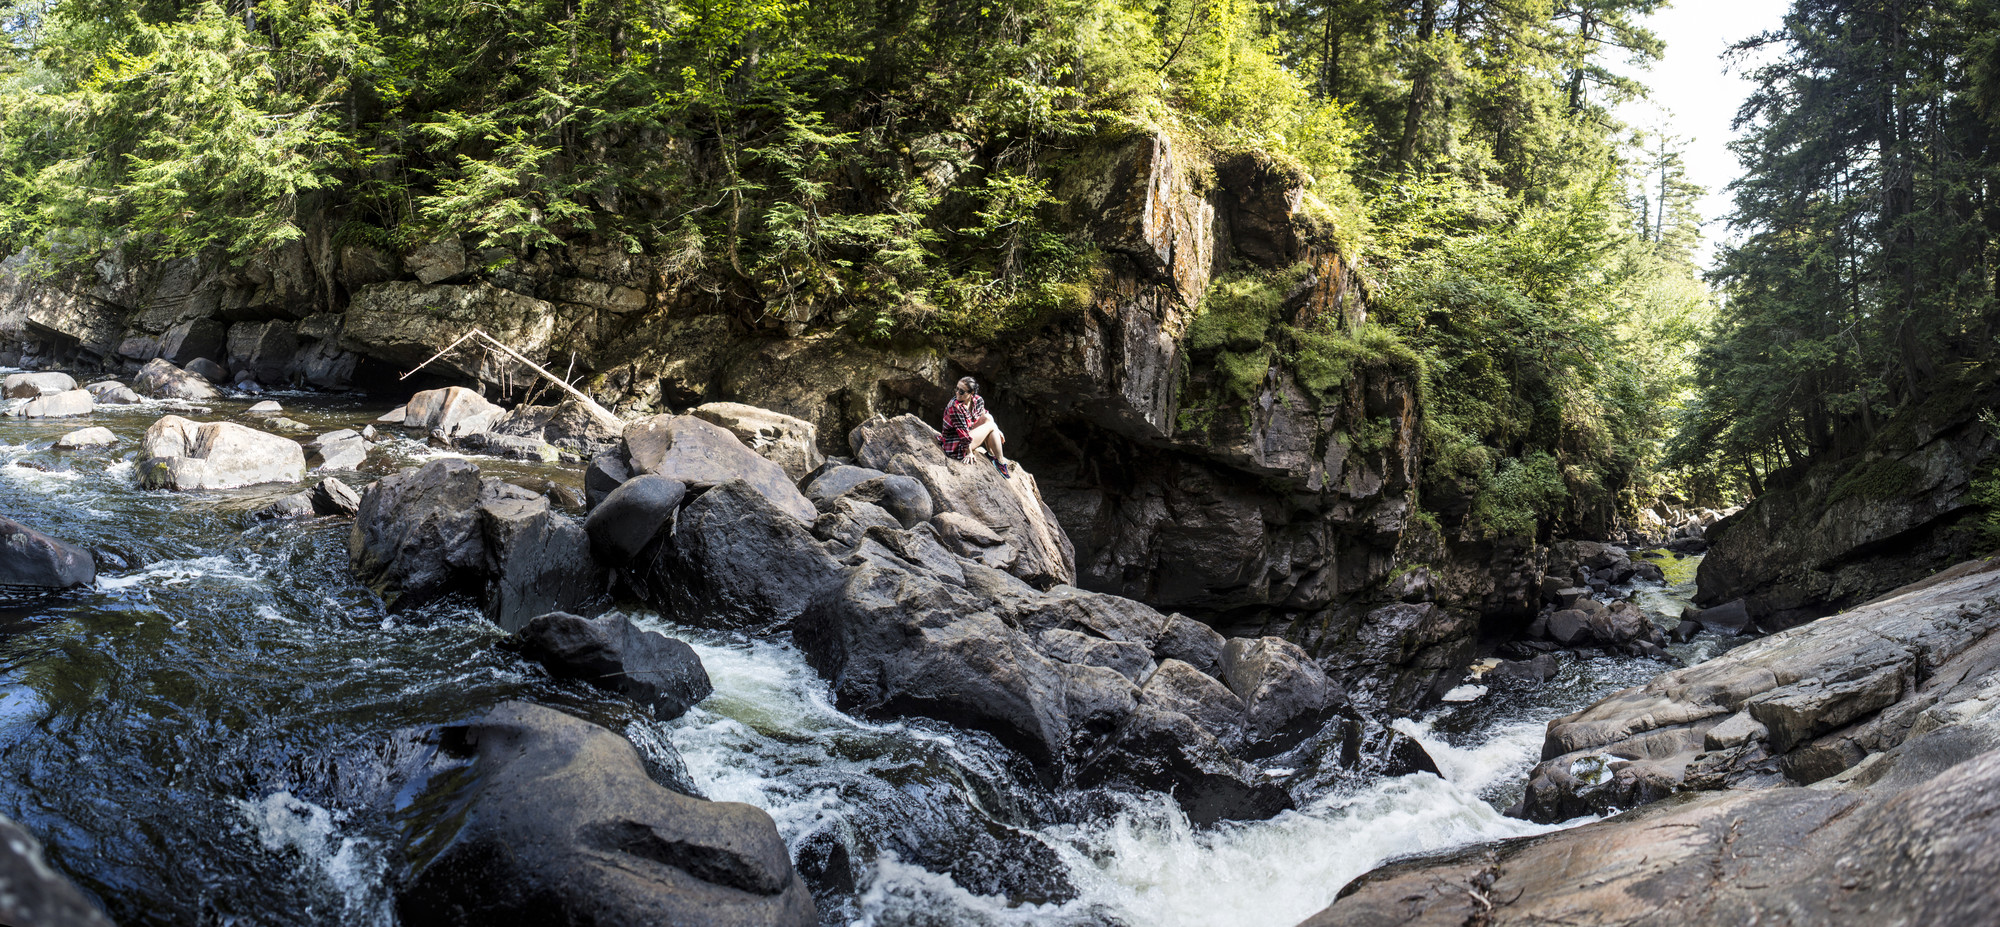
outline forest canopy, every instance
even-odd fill
[[[33,253],[60,270],[108,252],[242,260],[299,238],[307,221],[332,222],[336,241],[404,248],[454,234],[504,256],[585,238],[659,256],[716,299],[754,303],[784,319],[840,319],[863,337],[1003,338],[1087,297],[1101,255],[1063,213],[1051,179],[1099,140],[1137,131],[1164,133],[1189,152],[1257,152],[1309,177],[1308,206],[1369,281],[1374,315],[1363,331],[1265,331],[1259,364],[1312,355],[1325,387],[1349,354],[1396,358],[1424,381],[1428,505],[1468,535],[1544,534],[1636,508],[1670,486],[1658,464],[1693,373],[1688,356],[1711,307],[1693,264],[1700,227],[1670,139],[1634,135],[1612,108],[1644,89],[1627,76],[1662,52],[1643,20],[1662,0],[409,0],[62,0],[5,0],[0,85],[0,248]]]

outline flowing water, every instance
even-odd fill
[[[345,522],[258,522],[249,512],[291,488],[190,495],[136,490],[132,480],[139,435],[162,413],[242,420],[250,399],[228,399],[201,411],[150,405],[48,423],[0,417],[0,512],[97,552],[107,565],[93,589],[0,611],[0,810],[42,838],[54,865],[99,899],[119,924],[391,924],[401,836],[391,815],[423,750],[411,733],[510,699],[527,699],[603,723],[671,767],[708,798],[750,802],[771,812],[830,924],[911,925],[979,924],[1288,925],[1318,911],[1346,881],[1393,856],[1548,830],[1498,813],[1517,799],[1548,720],[1670,667],[1654,660],[1571,657],[1558,678],[1533,691],[1489,694],[1398,725],[1422,741],[1444,773],[1369,779],[1318,768],[1316,752],[1302,749],[1265,765],[1292,786],[1300,807],[1270,820],[1193,829],[1168,799],[1047,789],[992,738],[926,721],[878,723],[844,715],[797,651],[782,643],[675,627],[641,610],[629,615],[696,645],[717,693],[681,719],[661,725],[622,701],[580,684],[557,682],[499,645],[504,636],[462,601],[391,617],[347,574]],[[322,431],[363,425],[387,406],[355,399],[279,393],[288,415]],[[379,448],[354,483],[439,453],[405,438]],[[121,444],[105,451],[48,451],[52,439],[87,424],[111,427]],[[576,483],[573,471],[480,458],[488,473]],[[1691,589],[1683,583],[1635,590],[1650,612],[1676,615]],[[1706,636],[1674,649],[1683,661],[1708,657],[1721,643]]]

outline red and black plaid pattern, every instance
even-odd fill
[[[954,398],[948,405],[944,415],[944,425],[940,438],[943,451],[953,459],[964,459],[970,450],[970,431],[974,424],[984,418],[986,411],[982,399],[974,395],[968,402]]]

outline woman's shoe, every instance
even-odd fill
[[[1013,466],[1010,462],[994,461],[996,467],[1004,478],[1011,479],[1011,474]]]

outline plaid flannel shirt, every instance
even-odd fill
[[[970,431],[975,423],[985,417],[986,411],[982,398],[975,396],[968,402],[954,398],[948,405],[945,411],[940,439],[943,451],[951,458],[963,460],[970,450]]]

